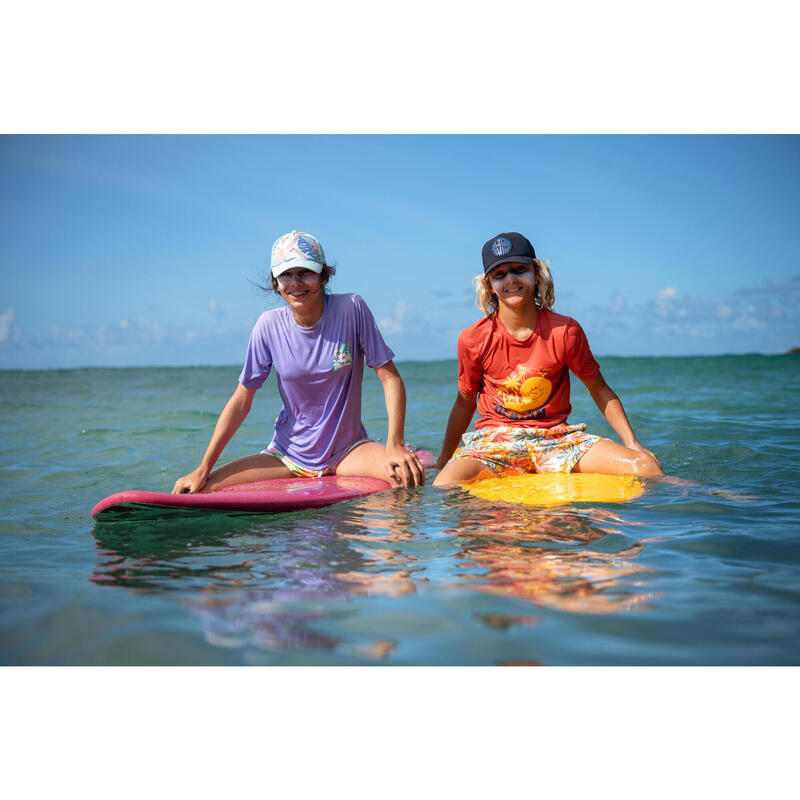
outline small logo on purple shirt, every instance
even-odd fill
[[[332,367],[335,372],[345,367],[352,365],[353,359],[349,344],[345,343],[338,346],[334,351],[332,362]]]

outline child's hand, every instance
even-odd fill
[[[391,482],[398,486],[401,485],[405,487],[425,485],[425,470],[419,458],[412,452],[402,446],[394,446],[386,445],[386,454],[385,468]]]
[[[171,493],[173,494],[192,493],[200,492],[207,482],[207,472],[201,467],[199,467],[192,472],[180,478],[176,481]]]

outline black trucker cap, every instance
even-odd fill
[[[485,243],[482,250],[483,265],[485,274],[500,264],[509,262],[530,264],[536,256],[533,246],[527,238],[516,232],[510,232],[499,234]]]

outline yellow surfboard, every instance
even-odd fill
[[[501,501],[537,506],[545,506],[583,502],[627,502],[641,496],[645,490],[643,483],[635,477],[588,473],[544,473],[536,474],[509,475],[504,477],[482,479],[462,484],[462,488],[477,497],[488,500]]]

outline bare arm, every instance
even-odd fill
[[[625,446],[631,449],[646,453],[653,457],[659,465],[658,458],[653,453],[641,445],[636,438],[619,397],[605,381],[600,372],[593,378],[583,381],[598,408],[607,420]]]
[[[199,466],[195,470],[179,479],[175,484],[172,490],[173,494],[200,492],[205,485],[213,467],[227,444],[236,432],[250,411],[255,390],[239,384],[218,418],[213,435]]]
[[[390,361],[375,370],[384,390],[388,421],[385,469],[391,480],[396,483],[402,482],[403,486],[416,486],[423,485],[425,481],[424,468],[416,455],[406,449],[404,442],[404,431],[406,400],[406,393],[404,383],[394,363]]]
[[[473,417],[477,404],[477,395],[465,395],[459,391],[449,416],[441,451],[436,464],[437,469],[443,469],[455,451],[463,434],[467,429]]]

